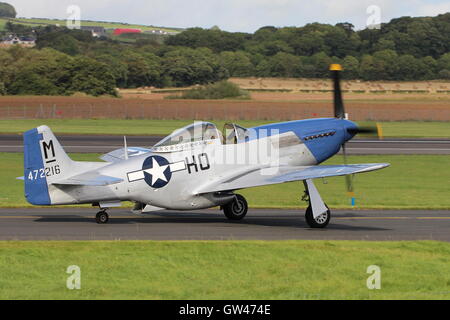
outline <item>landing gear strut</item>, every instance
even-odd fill
[[[246,200],[242,195],[236,194],[235,199],[231,202],[223,206],[222,207],[223,210],[226,217],[230,220],[241,220],[246,216],[248,209],[248,204]]]
[[[109,216],[106,211],[106,209],[99,211],[96,215],[96,222],[99,224],[106,224],[109,220]]]
[[[302,200],[308,201],[309,205],[305,213],[305,217],[306,221],[310,228],[323,228],[327,227],[330,221],[331,217],[331,212],[328,207],[323,201],[312,180],[304,180],[305,190],[305,194]]]

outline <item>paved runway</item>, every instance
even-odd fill
[[[348,154],[446,154],[450,154],[450,140],[440,139],[402,139],[396,138],[394,139],[375,140],[373,139],[355,139],[347,144]],[[123,146],[123,136],[110,136],[96,135],[92,136],[68,135],[62,135],[57,137],[67,152],[74,153],[106,153],[119,148]],[[0,135],[0,152],[23,152],[22,136],[18,135]],[[129,146],[144,147],[150,147],[160,141],[164,137],[156,136],[130,136],[126,138]]]
[[[271,240],[306,239],[313,240],[368,240],[372,241],[399,240],[429,240],[450,241],[450,210],[438,211],[388,210],[384,211],[374,210],[361,211],[335,210],[330,224],[327,229],[311,229],[307,227],[302,209],[297,210],[261,209],[250,209],[246,219],[240,222],[227,221],[220,210],[206,210],[194,212],[161,212],[140,216],[130,213],[125,209],[110,210],[110,223],[103,225],[96,224],[93,217],[97,210],[93,208],[53,208],[47,209],[32,208],[28,209],[0,209],[0,240],[202,240],[238,240],[242,239]]]

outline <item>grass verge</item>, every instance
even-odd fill
[[[166,135],[177,129],[193,122],[193,120],[138,120],[92,119],[88,120],[84,119],[44,119],[24,120],[19,119],[15,120],[0,120],[0,134],[20,134],[30,129],[44,124],[50,126],[55,134],[82,134],[129,135]],[[450,138],[450,122],[404,122],[381,122],[383,129],[384,137],[403,137],[418,138],[423,137]],[[270,123],[270,121],[252,121],[244,120],[236,122],[245,127],[254,127],[266,123]],[[213,121],[221,130],[225,123],[230,121],[221,120]],[[357,122],[361,125],[374,125],[374,122]]]
[[[375,208],[384,209],[450,209],[450,170],[448,170],[449,159],[447,155],[374,155],[369,156],[349,156],[349,163],[363,163],[386,162],[391,163],[391,167],[380,171],[357,175],[354,181],[356,193],[356,209],[363,209]],[[280,208],[298,208],[305,205],[299,200],[303,190],[302,182],[293,182],[284,184],[248,189],[240,192],[247,198],[251,207]],[[2,191],[0,195],[0,206],[7,207],[18,207],[29,206],[26,202],[23,195],[23,181],[14,179],[23,175],[23,155],[18,153],[0,153],[0,187]],[[343,177],[336,177],[323,180],[328,183],[324,185],[320,179],[316,180],[316,184],[327,204],[332,208],[350,208],[350,201],[345,190],[345,182]],[[72,159],[83,161],[98,161],[98,154],[71,154]],[[337,156],[327,162],[327,164],[341,164],[342,158]]]
[[[174,242],[131,241],[127,242],[0,242],[0,299],[254,299],[450,299],[450,244],[437,242],[282,241],[264,242],[258,241]],[[371,264],[381,267],[381,290],[369,290],[366,285],[367,269]],[[77,265],[81,270],[81,290],[70,290],[66,289],[67,267]]]

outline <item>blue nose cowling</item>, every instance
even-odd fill
[[[345,142],[350,140],[355,136],[358,131],[358,127],[354,122],[347,120],[343,120],[344,122],[344,138]]]

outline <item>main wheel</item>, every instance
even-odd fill
[[[308,225],[312,228],[324,228],[329,224],[331,217],[331,212],[327,206],[328,210],[322,214],[315,218],[314,218],[311,205],[309,206],[306,211],[305,216],[306,221]]]
[[[246,200],[242,195],[236,194],[235,200],[234,200],[223,207],[224,213],[226,217],[230,220],[241,220],[246,216],[248,209],[248,204]]]
[[[101,211],[96,214],[96,222],[99,224],[106,224],[109,220],[109,216],[105,211]]]

